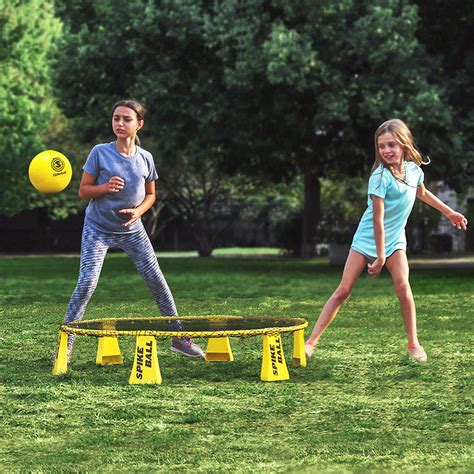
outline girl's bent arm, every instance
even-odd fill
[[[112,177],[108,182],[101,185],[95,185],[95,178],[86,172],[84,170],[79,188],[79,197],[82,199],[88,199],[97,198],[110,193],[116,193],[123,189],[124,184],[124,180],[117,176]]]
[[[152,207],[156,199],[155,185],[154,181],[145,184],[145,197],[141,204],[135,208],[121,209],[119,212],[123,214],[128,214],[130,218],[128,221],[123,224],[124,228],[129,226],[136,221],[146,212]]]
[[[380,272],[385,263],[386,258],[385,251],[385,245],[384,222],[383,223],[384,215],[384,200],[379,197],[371,195],[373,206],[373,213],[374,235],[377,254],[377,258],[373,263],[368,265],[368,272],[371,277],[376,277]]]
[[[460,229],[466,230],[468,222],[464,215],[455,211],[443,202],[436,196],[431,192],[425,188],[425,187],[422,183],[418,188],[416,197],[422,201],[436,209],[447,217],[451,221],[452,225]]]
[[[142,215],[150,209],[153,205],[156,199],[155,182],[153,181],[145,184],[145,189],[146,195],[143,202],[136,208],[140,213],[140,215]]]

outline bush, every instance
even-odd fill
[[[367,186],[365,178],[355,177],[350,178],[346,178],[342,181],[321,180],[321,221],[318,227],[318,235],[323,242],[345,244],[351,242],[359,221],[365,209],[367,201]]]

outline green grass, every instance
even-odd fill
[[[168,339],[157,341],[163,384],[150,386],[128,385],[134,342],[132,338],[119,339],[125,359],[123,366],[101,367],[95,366],[96,339],[82,336],[77,340],[70,373],[61,377],[52,377],[50,358],[70,295],[76,283],[78,258],[0,258],[0,290],[1,429],[0,468],[1,472],[218,472],[363,472],[367,471],[472,472],[472,323],[474,316],[474,274],[473,269],[413,270],[411,280],[417,304],[420,337],[431,361],[423,367],[407,361],[404,332],[391,282],[385,272],[376,282],[362,276],[352,296],[330,328],[307,367],[289,367],[290,381],[269,383],[260,381],[261,338],[230,339],[235,359],[233,363],[209,363],[185,359],[170,352]],[[340,277],[340,269],[329,268],[323,261],[272,259],[168,259],[160,261],[182,315],[294,316],[307,318],[312,323]],[[158,315],[150,293],[126,257],[120,254],[109,254],[85,318]],[[292,339],[283,338],[287,361],[291,359]]]
[[[224,248],[217,248],[212,251],[212,256],[219,257],[239,257],[243,256],[250,257],[277,256],[282,253],[281,249],[273,247],[228,247]],[[161,258],[166,258],[170,257],[175,258],[181,258],[198,257],[198,251],[167,251],[161,252],[157,255]]]
[[[217,248],[213,250],[212,255],[215,256],[276,256],[281,254],[281,249],[273,247],[259,247],[255,248],[251,247],[230,247],[226,248]]]

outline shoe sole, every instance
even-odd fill
[[[173,347],[171,347],[171,351],[185,356],[191,358],[203,358],[205,354],[199,355],[192,355],[181,350]]]

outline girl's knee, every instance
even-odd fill
[[[340,285],[333,294],[332,298],[338,303],[341,304],[345,303],[350,296],[352,291],[352,288],[344,285]]]
[[[394,282],[394,287],[398,298],[402,299],[411,298],[412,293],[411,290],[410,284],[406,281],[402,281],[398,282]]]

